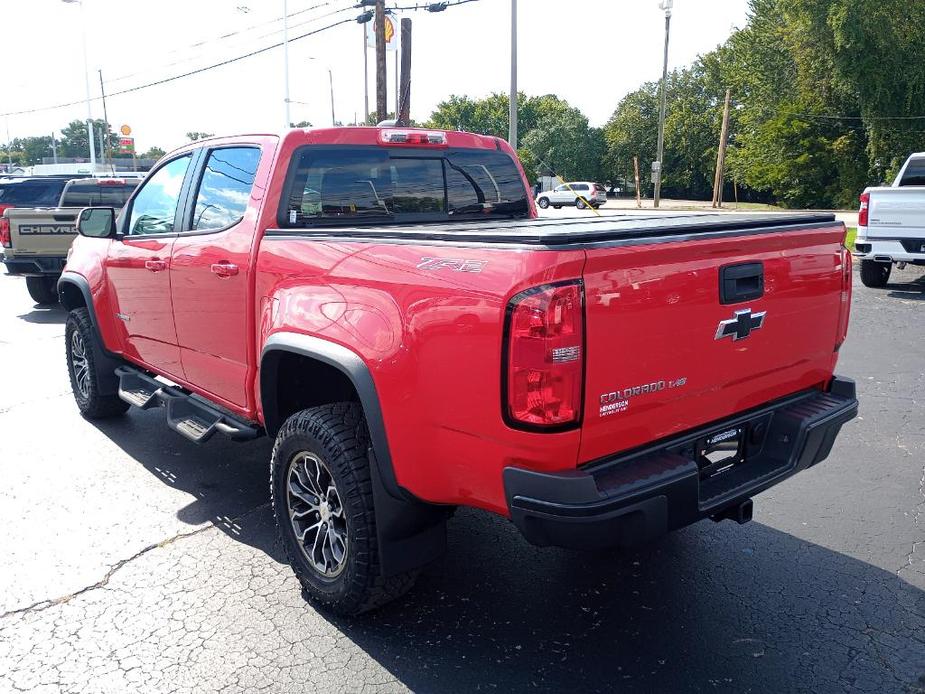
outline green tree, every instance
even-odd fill
[[[558,175],[567,180],[584,179],[596,180],[600,178],[604,147],[603,136],[601,130],[589,127],[588,119],[577,109],[560,103],[555,107],[550,106],[545,114],[538,118],[536,125],[523,136],[519,152],[528,176],[532,180],[541,175]]]
[[[839,82],[849,87],[857,99],[859,112],[863,119],[872,177],[878,179],[894,174],[909,153],[922,149],[922,132],[925,127],[925,113],[925,63],[921,56],[921,49],[925,42],[925,3],[905,0],[834,0],[824,17],[816,19],[820,32],[831,33],[832,60]],[[812,4],[805,0],[800,5],[807,11],[812,10]]]
[[[167,153],[161,148],[156,146],[152,146],[145,152],[139,155],[141,158],[148,159],[152,159],[157,160],[164,156]]]
[[[10,143],[12,152],[11,153],[15,162],[21,165],[26,165],[41,164],[44,157],[53,157],[53,152],[51,145],[52,141],[51,136],[29,136],[31,137],[16,138]],[[4,160],[6,157],[4,150]]]
[[[662,168],[662,188],[664,196],[700,199],[709,198],[712,192],[713,177],[722,109],[723,89],[712,73],[713,63],[705,56],[689,68],[676,70],[669,74],[667,97],[669,107],[666,113],[664,150]],[[652,161],[656,161],[659,108],[659,82],[649,82],[623,99],[603,130],[606,147],[604,163],[607,178],[629,180],[633,178],[633,157],[639,158],[641,184],[648,188]]]
[[[61,135],[58,147],[58,156],[89,159],[88,135],[86,121],[74,120],[60,130]],[[103,120],[97,119],[92,122],[94,135],[94,148],[98,158],[103,159],[99,150],[100,134],[106,132],[107,124]],[[118,135],[112,132],[110,127],[110,146],[114,148],[118,146]]]
[[[567,178],[599,178],[604,148],[602,132],[589,127],[588,120],[580,111],[554,95],[530,96],[518,93],[518,119],[519,155],[530,180],[553,172]],[[458,130],[493,136],[505,139],[509,136],[509,98],[508,94],[494,93],[481,99],[455,95],[440,103],[425,126],[447,130]]]

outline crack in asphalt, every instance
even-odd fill
[[[52,599],[41,600],[25,607],[10,610],[0,614],[0,620],[19,615],[40,612],[50,608],[67,603],[75,598],[92,591],[105,588],[116,573],[127,565],[154,550],[166,547],[176,542],[202,534],[210,530],[222,530],[214,521],[210,521],[207,525],[188,532],[178,533],[161,541],[148,545],[128,558],[120,560],[109,568],[103,577],[98,581],[71,593]],[[223,517],[219,519],[223,525],[236,524],[249,515],[269,506],[269,501],[251,509],[230,520]]]
[[[923,500],[913,508],[913,524],[917,527],[921,527],[920,519],[923,513],[925,513],[925,466],[922,467],[922,476],[919,482],[919,493]],[[898,575],[903,571],[909,569],[917,571],[914,562],[914,556],[919,546],[925,544],[925,540],[913,541],[911,549],[906,556],[906,563],[896,571]]]

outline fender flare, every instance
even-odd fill
[[[83,276],[77,273],[65,270],[59,278],[56,285],[59,298],[63,298],[62,288],[66,285],[73,285],[80,291],[84,299],[85,304],[90,316],[91,323],[99,336],[100,332],[95,312],[95,308],[88,280]],[[66,304],[62,301],[61,303],[67,308]]]
[[[259,375],[265,427],[268,433],[275,433],[281,425],[275,403],[264,398],[277,378],[277,360],[266,358],[274,352],[293,353],[317,360],[341,371],[352,383],[360,399],[370,436],[369,460],[382,575],[390,576],[423,566],[442,555],[446,547],[446,520],[449,509],[420,501],[399,485],[395,476],[378,394],[369,368],[359,355],[344,346],[314,336],[289,332],[277,332],[268,338],[262,350]]]
[[[413,498],[409,493],[398,485],[394,472],[378,395],[369,369],[359,355],[344,346],[313,336],[290,332],[278,332],[271,335],[265,343],[261,353],[260,374],[261,397],[266,430],[275,434],[282,425],[274,402],[268,402],[266,397],[276,379],[276,360],[267,361],[267,356],[275,352],[288,352],[314,359],[338,369],[349,379],[358,394],[368,427],[372,449],[381,480],[389,494],[401,500],[408,500]]]

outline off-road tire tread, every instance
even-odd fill
[[[97,342],[96,332],[91,322],[88,309],[84,307],[80,307],[69,312],[66,325],[65,340],[65,356],[68,373],[75,400],[82,415],[88,419],[102,419],[115,417],[124,414],[131,406],[116,395],[101,395],[98,391],[99,387],[96,376],[96,351],[100,347]],[[81,333],[84,343],[90,371],[90,396],[86,402],[82,402],[77,389],[71,364],[70,353],[70,336],[73,330],[77,330]]]
[[[289,417],[279,431],[272,453],[270,484],[272,504],[278,531],[281,535],[292,530],[281,526],[277,505],[286,513],[286,500],[276,498],[276,475],[285,475],[288,461],[278,459],[278,451],[288,438],[295,435],[307,435],[319,441],[326,451],[318,451],[329,467],[335,466],[347,482],[344,489],[338,489],[346,508],[349,499],[359,502],[361,512],[358,517],[349,517],[348,522],[353,527],[355,538],[349,551],[355,553],[356,570],[349,576],[350,584],[343,599],[335,601],[313,589],[313,584],[300,565],[301,558],[287,541],[282,543],[291,567],[306,593],[314,600],[343,615],[357,615],[377,608],[400,597],[413,587],[420,570],[416,569],[390,577],[382,577],[380,567],[373,496],[368,455],[369,435],[361,407],[354,402],[341,402],[302,410]]]

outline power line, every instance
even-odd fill
[[[456,0],[454,1],[447,1],[427,3],[404,6],[395,6],[387,8],[388,11],[410,11],[425,10],[431,12],[441,12],[448,8],[472,2],[476,2],[479,0]]]
[[[905,116],[848,116],[829,114],[817,114],[783,111],[777,111],[782,115],[814,119],[831,120],[839,120],[862,121],[866,122],[871,121],[894,120],[925,120],[925,115]]]
[[[263,26],[282,21],[284,17],[279,17],[247,28],[210,39],[203,40],[183,48],[175,49],[164,54],[165,57],[182,53],[187,50],[209,45],[232,37],[241,35]],[[172,67],[204,55],[199,52],[176,61],[147,68],[123,75],[108,79],[106,84],[111,84],[144,74],[151,71]],[[353,9],[355,5],[351,4],[288,26],[290,30],[302,26],[316,22],[328,17]],[[287,14],[288,18],[330,5],[330,1],[317,4],[299,11]],[[284,29],[277,29],[252,38],[256,41],[282,33]]]
[[[199,74],[243,60],[282,46],[284,42],[280,41],[276,43],[223,61],[155,81],[109,93],[109,98],[138,91],[178,80],[187,77]],[[56,105],[4,113],[0,113],[0,117],[23,115],[59,109],[85,103],[86,99]],[[344,24],[356,22],[357,18],[347,18],[289,39],[290,43],[312,36]],[[93,97],[90,101],[99,101],[101,97]]]

